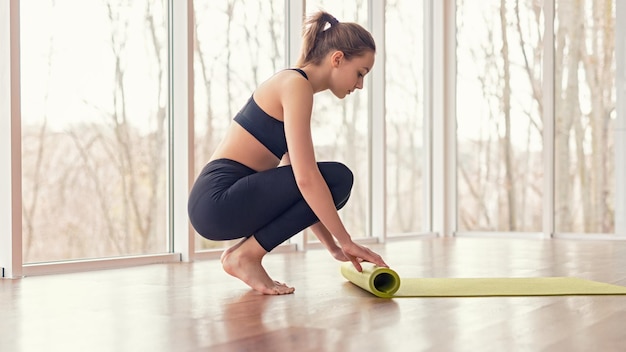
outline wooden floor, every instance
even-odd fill
[[[347,282],[339,273],[339,265],[324,250],[312,250],[305,253],[276,253],[267,257],[266,266],[273,277],[297,287],[294,295],[272,297],[257,295],[237,280],[224,274],[217,260],[198,261],[194,263],[161,264],[102,271],[33,277],[16,280],[0,280],[0,351],[151,351],[494,351],[626,351],[626,296],[511,297],[507,298],[418,298],[384,299],[376,298]],[[407,240],[374,246],[403,277],[497,277],[574,276],[626,286],[626,241],[601,242],[587,241],[468,238],[446,239],[433,238]]]

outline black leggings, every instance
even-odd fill
[[[228,240],[253,236],[266,251],[270,251],[294,235],[319,221],[304,199],[297,186],[291,166],[284,166],[260,172],[254,170],[238,162],[228,159],[218,159],[207,164],[198,177],[190,193],[188,203],[188,211],[191,223],[200,235],[210,240]],[[337,209],[341,209],[346,203],[349,197],[353,183],[353,174],[345,165],[335,162],[318,162],[318,167],[330,190]]]

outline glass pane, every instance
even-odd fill
[[[368,166],[368,116],[367,112],[368,98],[367,78],[364,88],[355,92],[345,99],[339,100],[328,91],[316,94],[312,119],[313,136],[316,149],[316,155],[319,161],[330,160],[342,162],[351,169],[355,177],[352,193],[348,202],[340,211],[340,215],[346,227],[353,238],[366,237],[366,222],[369,197],[368,192],[369,177]],[[322,0],[318,1],[306,1],[306,13],[310,14],[322,9],[336,17],[340,21],[355,22],[368,29],[367,18],[367,1],[361,0],[347,2],[341,1]],[[308,240],[316,240],[315,236],[307,235]]]
[[[615,11],[616,1],[606,1],[590,0],[575,2],[559,0],[555,4],[555,202],[555,228],[557,232],[600,233],[614,233],[615,182],[614,177],[614,134],[616,96],[615,83],[616,68],[615,53]]]
[[[260,1],[214,0],[194,1],[196,39],[194,48],[195,114],[194,118],[195,130],[195,174],[197,175],[205,165],[234,117],[258,85],[276,72],[285,67],[284,43],[285,39],[284,27],[285,13],[283,0]],[[220,248],[224,248],[230,243],[209,241],[197,234],[195,246],[197,250]]]
[[[386,75],[385,79],[386,89],[386,126],[387,228],[388,234],[423,232],[423,193],[424,189],[423,178],[423,107],[424,97],[422,87],[424,86],[423,65],[424,44],[423,39],[423,2],[408,0],[388,0],[386,4],[385,24],[386,46]]]
[[[23,251],[25,263],[167,252],[167,152],[167,7],[165,1],[26,0],[21,2],[21,52],[23,159]]]
[[[543,147],[542,134],[542,92],[541,88],[543,25],[542,1],[526,0],[515,2],[500,0],[457,0],[457,82],[456,101],[458,157],[457,164],[458,186],[458,231],[530,231],[537,232],[542,230]]]

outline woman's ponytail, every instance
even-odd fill
[[[370,33],[358,24],[354,23],[340,23],[335,17],[325,11],[320,11],[315,13],[306,20],[304,26],[302,42],[301,53],[296,66],[302,67],[310,63],[319,64],[324,57],[332,50],[341,50],[348,60],[352,57],[361,55],[367,50],[375,51],[375,46],[374,41]]]
[[[316,46],[316,43],[320,34],[324,32],[328,24],[332,27],[333,25],[337,25],[338,23],[337,19],[333,16],[326,12],[321,11],[314,14],[307,19],[304,24],[301,51],[300,57],[296,66],[304,66],[304,64],[310,61],[311,55]]]

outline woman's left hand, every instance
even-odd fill
[[[357,271],[362,272],[362,267],[360,263],[365,261],[372,263],[380,267],[389,267],[382,258],[382,257],[370,249],[364,246],[358,244],[352,241],[348,242],[349,243],[342,244],[342,249],[344,256],[348,258],[353,264]]]

